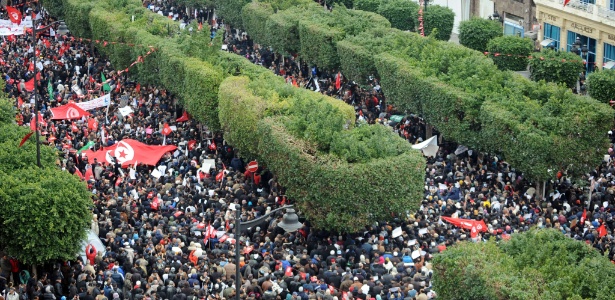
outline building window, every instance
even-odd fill
[[[579,51],[578,53],[583,59],[586,63],[585,64],[587,73],[593,72],[595,67],[596,51],[597,44],[595,39],[576,33],[577,32],[568,31],[567,36],[567,46],[566,51],[571,51],[578,37],[581,45],[587,47],[587,52],[588,53],[584,54]]]
[[[610,10],[615,11],[615,0],[610,0],[610,7],[609,5]]]
[[[549,39],[554,41],[549,45],[547,46],[553,46],[554,50],[558,50],[560,46],[560,27],[552,25],[548,23],[544,23],[544,40]]]
[[[595,0],[579,0],[583,3],[588,4],[595,4]]]
[[[609,61],[615,62],[615,45],[607,44],[609,43],[604,43],[604,63],[611,62]]]

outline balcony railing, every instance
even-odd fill
[[[610,19],[615,21],[615,11],[605,8],[606,7],[597,6],[598,14],[599,17]]]
[[[610,10],[606,7],[601,6],[589,3],[579,0],[572,0],[564,7],[564,0],[533,0],[537,4],[547,6],[559,10],[566,10],[573,13],[576,12],[579,16],[607,24],[607,25],[615,27],[615,11]]]

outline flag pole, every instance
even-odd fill
[[[36,64],[36,22],[35,17],[32,20],[32,27],[33,38],[32,42],[33,50],[34,80],[35,84],[34,86],[35,106],[36,141],[36,153],[37,165],[40,169],[42,167],[41,162],[40,144],[39,121],[39,100],[37,88],[38,83],[36,78],[38,71]]]

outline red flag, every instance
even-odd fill
[[[6,9],[10,19],[12,23],[14,23],[18,25],[20,25],[22,18],[22,16],[21,11],[15,8],[10,6],[6,6]]]
[[[177,147],[172,145],[163,146],[149,145],[130,139],[124,139],[113,145],[108,147],[105,147],[101,150],[95,152],[89,151],[83,151],[88,157],[88,162],[93,163],[94,158],[98,159],[99,162],[106,162],[111,163],[110,157],[115,157],[122,166],[135,164],[136,162],[152,166],[155,166],[165,153],[173,151],[177,149]]]
[[[587,213],[585,208],[584,210],[581,217],[580,222],[581,223],[580,226],[584,226],[584,223],[587,218]]]
[[[91,83],[95,83],[96,82],[90,74],[89,78],[89,82]]]
[[[34,132],[35,131],[31,131],[31,132],[27,134],[27,135],[23,137],[19,145],[19,147],[23,146],[24,143],[31,137]]]
[[[599,235],[599,237],[602,237],[607,235],[607,230],[605,224],[603,224],[597,228],[597,231]]]
[[[564,6],[563,4],[564,8],[570,1],[571,0],[564,0]]]
[[[196,140],[190,140],[187,145],[188,145],[188,150],[191,151],[195,149],[197,142]]]
[[[18,97],[18,107],[20,108],[22,107],[24,103],[22,98],[20,97]]]
[[[135,88],[136,92],[139,93],[140,93],[141,87],[141,86],[138,82]]]
[[[192,250],[189,255],[189,261],[193,263],[195,265],[197,265],[198,261],[198,257],[195,255],[195,251],[197,250]]]
[[[88,129],[92,131],[96,131],[98,128],[98,123],[95,118],[90,118],[88,121]]]
[[[90,178],[94,179],[92,178],[95,178],[93,176],[93,172],[92,168],[88,168],[85,173],[85,176],[84,177],[86,181],[91,179]]]
[[[9,42],[15,42],[16,40],[15,36],[13,35],[15,34],[12,34],[8,36],[7,39]]]
[[[118,93],[122,92],[121,91],[121,85],[119,81],[118,81],[115,92]]]
[[[168,124],[169,123],[165,123],[163,129],[161,133],[166,136],[168,136],[172,131],[172,130]]]
[[[74,174],[75,175],[77,175],[80,179],[84,180],[85,179],[84,176],[81,171],[77,168],[76,169],[76,170]]]
[[[118,176],[117,181],[116,179],[115,186],[117,187],[123,182],[123,178]]]
[[[338,91],[341,87],[341,74],[339,71],[337,75],[336,74],[336,79],[335,86]]]
[[[217,147],[215,143],[216,142],[212,142],[209,146],[209,149],[213,151],[216,151]]]
[[[176,122],[184,122],[190,120],[190,115],[186,112],[188,111],[184,111],[181,117],[176,120]]]
[[[483,220],[478,221],[476,220],[472,220],[455,218],[445,217],[441,217],[442,219],[443,220],[448,222],[458,227],[471,230],[471,235],[472,237],[476,237],[477,233],[480,232],[485,232],[487,231],[487,227]]]
[[[51,48],[51,44],[49,40],[45,39],[43,39],[43,42],[46,48],[49,48],[47,49]]]
[[[35,117],[32,117],[31,121],[30,122],[30,128],[32,131],[36,131],[37,129]]]
[[[80,119],[85,116],[89,116],[91,114],[86,111],[82,109],[77,105],[73,103],[69,103],[55,108],[50,108],[53,115],[52,120],[63,120]]]
[[[34,70],[34,66],[33,62],[30,62],[29,66],[28,67],[28,71],[29,71],[33,72]]]
[[[34,78],[30,79],[29,81],[25,82],[25,87],[26,91],[31,92],[34,90]]]

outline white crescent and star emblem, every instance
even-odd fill
[[[132,147],[124,141],[120,141],[115,149],[114,154],[114,155],[120,164],[123,164],[124,162],[133,160],[134,156],[134,151]]]
[[[13,12],[12,11],[11,15],[13,19],[17,20],[19,19],[19,15],[17,13]]]
[[[72,119],[79,118],[80,116],[80,114],[78,110],[72,107],[69,107],[66,113],[66,118],[68,119]]]

